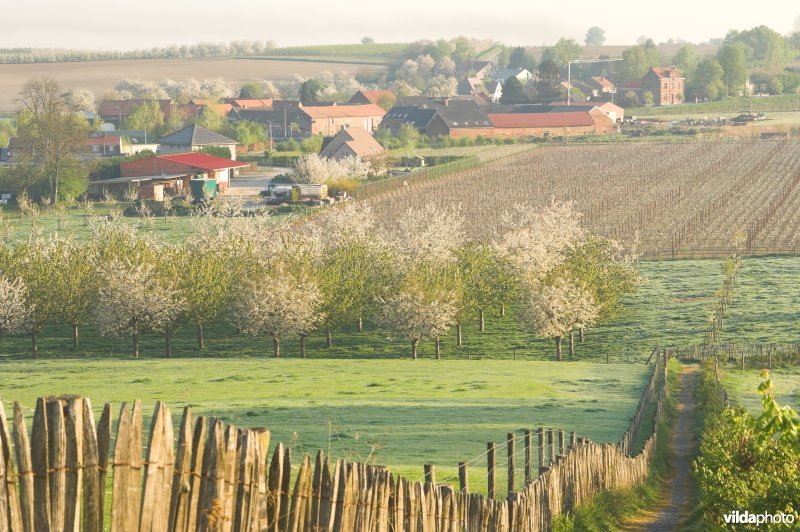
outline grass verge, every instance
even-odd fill
[[[639,515],[645,510],[654,506],[659,501],[663,480],[670,474],[670,428],[676,413],[675,398],[680,392],[680,380],[681,364],[673,360],[668,363],[668,392],[664,417],[657,427],[657,440],[649,475],[645,482],[636,487],[603,491],[599,493],[587,503],[578,507],[574,513],[558,516],[553,523],[554,532],[601,531],[618,529],[625,521]]]

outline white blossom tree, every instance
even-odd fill
[[[464,218],[457,208],[440,208],[435,203],[431,202],[419,207],[412,207],[407,210],[392,225],[382,227],[384,238],[397,250],[400,260],[407,261],[421,261],[451,263],[457,259],[456,250],[461,246],[465,239],[464,224]]]
[[[0,335],[14,334],[23,330],[29,314],[29,309],[26,301],[25,286],[22,280],[18,278],[11,280],[4,276],[0,276]]]
[[[556,279],[551,283],[538,285],[530,289],[524,297],[519,319],[524,328],[542,337],[555,339],[556,355],[558,361],[563,361],[561,345],[564,335],[575,329],[588,327],[595,323],[598,317],[598,307],[590,292],[570,280],[564,279]]]
[[[132,341],[132,357],[139,357],[139,342],[141,334],[148,332],[163,333],[182,311],[183,304],[177,291],[167,282],[159,276],[151,264],[133,264],[129,262],[113,261],[103,266],[102,281],[93,321],[102,336],[130,337]]]
[[[416,359],[419,342],[425,337],[431,337],[435,339],[436,345],[436,356],[439,357],[439,338],[447,333],[454,324],[458,310],[457,295],[452,291],[430,286],[425,286],[415,282],[410,282],[401,287],[393,294],[381,300],[382,306],[381,322],[399,335],[410,341],[412,358]]]
[[[305,154],[297,159],[294,165],[294,173],[293,178],[296,183],[328,183],[347,178],[354,179],[362,179],[370,173],[371,168],[369,163],[354,157],[346,157],[340,160],[324,158],[316,154]]]
[[[322,317],[319,311],[321,295],[315,283],[309,279],[299,278],[281,266],[269,268],[265,274],[242,281],[232,302],[232,317],[245,333],[255,335],[267,334],[273,338],[274,357],[280,357],[280,343],[282,338],[289,335],[301,335],[301,339],[310,332]]]

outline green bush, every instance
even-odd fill
[[[735,510],[746,511],[754,514],[783,512],[797,514],[799,509],[797,495],[800,491],[800,435],[797,414],[787,407],[780,407],[775,401],[771,382],[766,371],[764,383],[758,388],[762,396],[763,413],[756,419],[740,406],[723,408],[721,389],[711,369],[706,365],[698,396],[702,410],[707,414],[705,426],[700,445],[700,455],[693,464],[700,491],[700,501],[706,524],[723,525],[723,515]]]

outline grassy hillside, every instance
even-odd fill
[[[760,370],[730,370],[725,372],[722,380],[731,400],[744,406],[754,415],[758,415],[761,411],[761,397],[757,391],[758,385],[763,381]],[[788,405],[800,412],[800,367],[793,368],[779,368],[771,371],[771,377],[776,390],[776,395],[781,405]]]
[[[775,111],[793,111],[800,110],[800,95],[779,95],[763,97],[742,97],[728,98],[723,100],[699,103],[686,103],[678,105],[641,108],[632,108],[626,109],[626,114],[639,117],[685,115],[697,117],[708,114],[713,115],[720,113],[762,112]]]
[[[422,476],[423,463],[436,463],[440,480],[457,473],[457,463],[483,454],[487,441],[498,441],[498,462],[504,458],[506,434],[542,424],[577,432],[598,442],[618,440],[626,429],[648,375],[649,367],[578,363],[561,365],[541,362],[457,361],[317,361],[240,359],[236,360],[205,360],[116,361],[79,359],[35,362],[19,361],[0,365],[2,400],[17,400],[30,409],[38,396],[71,393],[89,396],[97,410],[105,402],[113,402],[115,418],[121,401],[142,400],[146,424],[157,399],[165,401],[178,419],[183,405],[191,405],[196,414],[222,416],[224,420],[245,427],[265,426],[272,431],[272,442],[283,441],[297,453],[330,449],[336,456],[388,465],[394,471],[416,479]],[[473,489],[485,491],[485,458],[471,463]],[[498,486],[505,486],[505,480],[498,479]]]

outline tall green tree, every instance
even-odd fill
[[[672,61],[675,66],[680,69],[682,73],[687,79],[691,79],[694,75],[699,59],[698,54],[694,47],[689,45],[683,45],[676,53]]]
[[[45,77],[30,80],[23,85],[18,102],[20,106],[17,115],[18,134],[34,147],[33,160],[49,184],[48,191],[52,205],[57,202],[65,170],[76,165],[76,156],[83,146],[83,142],[88,134],[88,124],[76,108],[72,106],[69,98],[54,79]]]
[[[718,60],[714,57],[708,57],[699,62],[696,71],[695,76],[689,85],[689,91],[692,96],[710,99],[716,99],[725,93],[725,83],[723,79],[724,71]]]
[[[582,53],[582,49],[579,43],[573,39],[561,38],[554,46],[547,48],[544,52],[542,57],[543,61],[551,60],[560,66],[566,65],[568,62],[579,58]]]
[[[605,34],[605,30],[597,26],[593,26],[587,30],[585,38],[585,44],[588,46],[602,46],[606,40]]]
[[[649,39],[642,44],[623,51],[623,60],[620,64],[619,78],[622,80],[635,79],[641,79],[651,67],[658,65],[658,57],[656,45]]]
[[[154,100],[144,102],[133,107],[129,116],[125,118],[124,124],[127,129],[138,130],[144,130],[152,134],[156,134],[156,132],[161,130],[164,125],[164,115],[158,102]]]
[[[309,105],[321,100],[320,96],[326,86],[324,82],[318,79],[312,78],[302,83],[300,90],[300,100],[305,105]]]
[[[537,64],[536,58],[524,47],[515,47],[511,52],[509,57],[508,66],[512,68],[523,68],[528,70],[533,73],[536,70]]]
[[[502,87],[501,103],[518,103],[522,101],[527,100],[527,96],[524,91],[524,88],[520,80],[514,76],[510,76],[505,82]]]
[[[739,43],[725,43],[719,50],[717,54],[717,59],[722,69],[726,87],[726,95],[730,95],[732,91],[735,95],[741,87],[742,88],[747,80],[748,74],[745,46]]]

